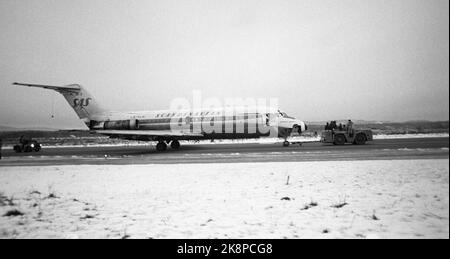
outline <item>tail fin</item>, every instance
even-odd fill
[[[77,114],[79,118],[83,120],[87,125],[94,115],[98,115],[106,111],[98,104],[98,103],[89,92],[86,91],[82,86],[77,84],[73,84],[65,86],[56,86],[44,85],[21,83],[16,83],[16,82],[12,85],[17,85],[33,87],[55,90],[56,91],[63,95],[69,104]]]

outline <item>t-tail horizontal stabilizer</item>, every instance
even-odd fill
[[[57,91],[80,91],[81,89],[81,87],[80,86],[75,84],[66,86],[58,86],[44,85],[36,84],[20,83],[14,82],[13,85],[17,85],[24,86],[40,88],[49,89]]]
[[[56,91],[63,95],[69,104],[77,114],[79,118],[83,120],[88,126],[91,119],[92,121],[93,116],[101,114],[105,112],[105,111],[98,103],[89,92],[86,91],[81,85],[75,84],[68,85],[64,86],[57,86],[36,84],[20,83],[14,82],[13,85],[16,85],[32,87],[48,89]]]

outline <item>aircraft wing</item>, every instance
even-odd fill
[[[94,132],[96,132],[100,134],[111,136],[126,136],[133,137],[131,136],[146,137],[150,137],[148,138],[157,137],[200,137],[204,135],[200,133],[196,133],[177,131],[173,131],[165,130],[167,131],[155,130],[98,130]]]

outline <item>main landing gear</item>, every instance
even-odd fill
[[[293,144],[299,144],[297,145],[302,146],[302,142],[296,141],[297,142],[292,142],[288,141],[288,139],[294,131],[300,134],[302,133],[301,128],[298,126],[294,126],[293,129],[289,130],[287,130],[284,136],[284,141],[282,145],[284,147],[288,147]]]
[[[156,150],[159,151],[165,151],[167,148],[167,144],[165,142],[161,141],[156,145]]]
[[[170,145],[172,149],[179,149],[180,147],[181,146],[179,141],[177,140],[173,140],[175,141],[172,141]]]
[[[167,150],[167,143],[165,141],[159,141],[156,146],[156,150],[162,152]],[[172,140],[174,141],[170,141],[170,147],[173,149],[179,149],[181,145],[179,141],[177,140]]]
[[[291,142],[287,140],[285,140],[282,145],[284,146],[282,147],[289,147],[291,145],[297,145],[302,146],[303,143],[299,141],[293,142]]]

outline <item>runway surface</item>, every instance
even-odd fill
[[[305,143],[288,147],[282,147],[280,143],[272,144],[191,144],[182,146],[179,150],[168,150],[164,152],[157,152],[153,146],[83,147],[45,148],[39,153],[23,153],[17,154],[10,150],[3,150],[3,158],[0,162],[0,166],[33,166],[56,165],[101,164],[162,164],[185,163],[228,163],[251,162],[279,162],[312,161],[364,160],[421,159],[449,159],[449,138],[412,138],[410,139],[396,139],[376,140],[365,145],[347,145],[341,146],[327,145],[320,143]]]

